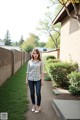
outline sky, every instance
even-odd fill
[[[40,19],[40,18],[44,17],[45,11],[46,13],[46,8],[48,5],[48,0],[0,0],[0,39],[4,39],[5,35],[7,31],[8,30],[9,30],[10,36],[12,41],[19,41],[21,37],[22,34],[25,41],[27,37],[28,37],[29,33],[35,33],[35,34],[37,33],[36,28],[38,23]],[[46,36],[42,36],[41,39],[44,39],[45,37]],[[47,39],[43,40],[46,41],[46,40]]]

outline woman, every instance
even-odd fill
[[[28,61],[27,73],[27,77],[28,83],[30,89],[31,99],[33,105],[31,110],[33,111],[31,112],[38,113],[40,111],[41,107],[41,86],[43,83],[43,69],[42,62],[40,57],[40,53],[38,49],[34,49],[32,53],[31,60]],[[37,103],[37,104],[36,106],[35,99],[35,89],[36,89]]]

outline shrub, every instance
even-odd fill
[[[44,56],[42,59],[44,63],[44,71],[46,71],[47,73],[47,71],[46,67],[48,63],[52,63],[59,62],[59,60],[57,59],[52,59],[50,58],[46,60],[46,58],[49,56]],[[53,55],[53,57],[54,57],[54,56]]]
[[[48,59],[46,62],[46,64],[51,63],[61,62],[57,59]]]
[[[51,55],[49,56],[48,57],[47,55],[46,60],[51,59],[56,59],[56,57]]]
[[[66,77],[68,78],[70,83],[69,90],[72,94],[76,95],[80,95],[80,72],[73,72]]]
[[[77,68],[76,69],[76,64],[66,63],[60,62],[56,62],[58,63],[51,63],[47,64],[47,69],[48,73],[52,80],[55,80],[53,81],[57,83],[57,85],[59,85],[61,87],[68,87],[69,85],[69,81],[67,77],[67,75],[71,73],[71,72],[76,70]]]
[[[57,59],[47,59],[49,60],[45,60],[44,69],[45,67],[44,71],[45,69],[48,73],[48,69],[47,65],[50,64],[58,62],[61,62]]]
[[[51,79],[48,75],[46,76],[45,76],[44,80],[47,81],[51,81]]]

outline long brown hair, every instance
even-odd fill
[[[34,60],[34,55],[33,55],[35,51],[38,55],[38,58],[37,59],[41,61],[40,54],[39,50],[38,49],[34,49],[32,52],[31,58]]]

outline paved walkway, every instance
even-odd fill
[[[29,89],[28,90],[28,97],[30,102],[29,105],[29,109],[25,116],[26,118],[26,120],[59,120],[59,119],[55,111],[52,106],[52,101],[55,97],[53,93],[52,94],[52,89],[51,82],[49,81],[45,81],[43,86],[42,87],[41,94],[42,92],[42,106],[41,104],[42,107],[41,112],[40,112],[36,114],[34,114],[31,110],[32,105],[31,102],[30,98]]]

